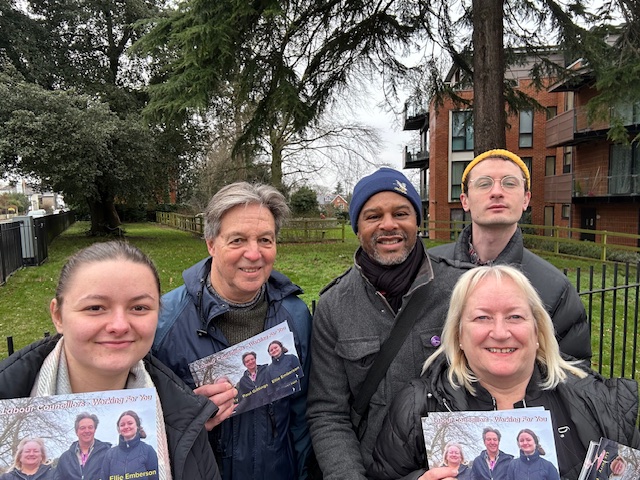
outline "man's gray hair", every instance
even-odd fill
[[[205,211],[205,226],[204,235],[206,240],[214,239],[219,235],[223,216],[230,210],[237,206],[248,206],[254,204],[262,205],[269,209],[275,220],[275,230],[276,236],[290,212],[285,197],[277,189],[269,185],[259,184],[251,184],[247,182],[236,182],[222,188],[212,197]]]

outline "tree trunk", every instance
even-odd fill
[[[90,235],[120,235],[120,229],[118,228],[121,224],[118,214],[115,208],[115,203],[112,196],[107,194],[98,199],[87,199],[89,209],[91,218],[91,226]]]
[[[502,0],[473,0],[472,4],[473,26],[473,65],[474,75],[473,79],[474,93],[473,107],[474,119],[474,154],[478,154],[491,149],[506,147],[506,121],[504,87],[505,59],[503,41],[503,21],[504,13]]]
[[[272,152],[271,153],[271,184],[280,191],[284,192],[282,180],[283,173],[282,170],[282,163],[283,141],[279,130],[272,128],[270,132],[270,140]]]

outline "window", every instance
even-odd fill
[[[545,161],[545,176],[554,176],[555,174],[556,162],[556,156],[546,156]]]
[[[519,142],[519,147],[524,148],[528,148],[533,146],[533,110],[524,110],[520,112],[520,119]]]
[[[548,106],[550,107],[546,107],[547,116],[547,120],[549,120],[557,116],[557,106]]]
[[[532,157],[521,157],[522,161],[524,162],[528,169],[530,173],[530,177],[531,185],[533,185],[532,183],[533,179],[532,162]]]
[[[637,142],[629,146],[617,144],[611,146],[610,162],[609,169],[609,194],[635,194],[640,193],[640,188],[638,184],[638,177],[640,174],[640,149]]]
[[[554,206],[544,206],[544,225],[550,227],[555,225],[554,217]],[[544,236],[553,236],[554,232],[553,228],[544,228]]]
[[[452,111],[452,151],[472,151],[474,147],[473,126],[473,116],[471,111]]]
[[[450,201],[458,201],[460,197],[462,191],[461,186],[461,180],[464,170],[471,161],[453,161],[451,167],[451,196]]]
[[[564,147],[563,152],[563,167],[562,174],[571,173],[572,169],[572,147]]]
[[[568,219],[570,218],[571,206],[570,204],[563,204],[562,207],[561,215],[563,219]]]

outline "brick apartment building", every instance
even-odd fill
[[[506,148],[518,154],[530,168],[532,197],[527,214],[527,222],[537,225],[550,225],[640,234],[640,212],[638,198],[640,191],[640,152],[637,145],[628,146],[614,145],[605,137],[610,123],[602,120],[597,124],[587,122],[585,104],[595,95],[592,79],[587,72],[580,76],[580,80],[552,85],[539,92],[532,88],[528,65],[508,70],[507,77],[518,83],[518,88],[536,99],[547,111],[527,110],[507,117]],[[437,228],[447,227],[446,222],[454,220],[470,220],[459,202],[461,174],[473,157],[473,137],[472,112],[456,106],[450,101],[436,107],[433,101],[427,108],[408,104],[405,110],[404,130],[417,130],[420,135],[420,144],[416,152],[405,147],[404,168],[420,168],[420,190],[423,201],[424,218],[428,219],[429,237],[436,239],[447,239],[451,233]],[[640,120],[640,106],[625,106],[616,110],[622,112],[633,137],[637,133]],[[445,81],[454,86],[458,85],[458,72],[451,69]],[[470,87],[457,90],[461,97],[471,99],[474,91]],[[636,240],[617,238],[614,243],[636,245]],[[586,232],[579,235],[582,240],[594,240],[595,236]]]

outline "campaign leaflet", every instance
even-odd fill
[[[303,372],[295,346],[294,338],[287,323],[283,322],[231,347],[193,362],[189,365],[194,381],[197,386],[222,382],[230,382],[239,391],[235,401],[234,416],[300,391]]]
[[[640,479],[640,451],[605,438],[601,438],[598,442],[591,442],[581,471],[578,480],[636,480]]]
[[[550,462],[557,471],[558,463],[550,413],[542,407],[535,407],[508,410],[492,411],[436,412],[429,413],[427,417],[422,417],[422,424],[428,463],[430,467],[438,467],[443,465],[445,447],[450,441],[460,445],[464,468],[471,468],[473,462],[485,448],[482,432],[485,427],[490,427],[498,430],[501,434],[499,449],[503,452],[511,454],[515,460],[519,458],[520,452],[517,440],[518,433],[525,428],[534,432],[545,452],[543,459]]]
[[[139,442],[146,444],[156,458],[158,450],[157,411],[157,394],[155,388],[143,388],[40,397],[34,397],[0,400],[0,474],[11,471],[18,446],[23,439],[42,441],[47,458],[43,460],[47,467],[66,479],[64,471],[65,462],[60,460],[61,456],[70,450],[72,454],[67,453],[77,465],[78,459],[74,443],[79,439],[75,426],[76,420],[81,417],[95,416],[90,423],[98,422],[92,441],[106,443],[109,450],[117,449],[120,439],[118,428],[118,421],[125,412],[132,412],[137,415],[147,437]],[[85,480],[119,480],[138,478],[161,479],[159,472],[158,460],[151,467],[129,471],[124,467],[118,471],[112,471],[110,467],[106,467],[97,478],[90,478],[85,475]],[[168,458],[159,461],[168,468]],[[106,476],[102,479],[103,471]]]

